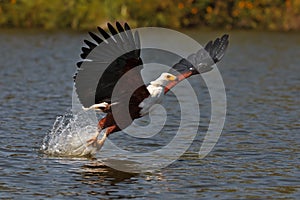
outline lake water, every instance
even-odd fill
[[[191,199],[300,199],[300,159],[299,155],[300,143],[300,108],[300,38],[299,33],[249,32],[230,32],[230,44],[227,54],[218,66],[225,84],[227,97],[227,113],[225,125],[220,139],[210,154],[203,159],[199,159],[198,152],[210,118],[210,99],[206,89],[202,85],[198,94],[201,101],[201,118],[200,125],[196,138],[186,153],[168,167],[153,172],[137,173],[122,172],[103,165],[95,158],[58,157],[45,154],[41,149],[44,137],[49,133],[57,117],[70,112],[73,86],[72,77],[75,71],[75,64],[79,59],[80,48],[87,33],[18,31],[2,30],[0,34],[0,92],[0,199],[112,199],[180,199],[184,198]],[[135,143],[126,139],[126,135],[121,132],[109,136],[115,141],[125,148],[134,143],[136,151],[148,145],[157,148],[155,141],[139,140]],[[202,44],[221,35],[223,32],[202,32],[198,30],[187,33]],[[167,125],[168,136],[172,136],[172,130],[178,126],[171,120]],[[163,144],[170,142],[170,137],[159,137],[155,139]],[[165,104],[169,106],[172,102],[172,96],[167,96]],[[173,115],[176,122],[176,107]]]

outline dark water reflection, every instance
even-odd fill
[[[151,173],[135,174],[120,172],[105,166],[93,159],[62,158],[48,157],[39,151],[43,138],[52,125],[57,115],[65,114],[71,106],[72,76],[75,70],[74,64],[79,58],[80,48],[85,34],[64,33],[50,33],[15,31],[1,31],[0,36],[1,45],[0,80],[0,103],[1,107],[0,118],[0,197],[4,199],[45,199],[49,198],[62,199],[77,198],[82,199],[129,198],[152,199],[163,198],[168,199],[185,197],[189,199],[295,199],[300,196],[300,161],[299,157],[300,125],[299,121],[300,59],[300,36],[296,33],[232,32],[230,47],[228,53],[219,67],[226,86],[228,108],[226,122],[221,138],[213,151],[204,159],[200,160],[197,153],[202,141],[203,134],[207,127],[210,107],[204,105],[209,104],[209,96],[204,88],[201,94],[203,102],[201,127],[196,139],[186,154],[167,168]],[[190,32],[188,33],[202,43],[221,34],[214,32],[203,32]]]

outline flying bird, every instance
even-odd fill
[[[143,60],[141,57],[141,50],[140,37],[138,31],[133,32],[126,22],[123,26],[117,21],[115,27],[109,23],[107,25],[109,32],[99,27],[97,27],[99,33],[88,32],[93,41],[84,40],[86,46],[82,47],[82,52],[80,56],[82,60],[77,63],[77,71],[74,76],[76,92],[84,110],[94,109],[106,113],[106,116],[98,122],[98,131],[87,142],[88,145],[92,145],[99,149],[102,147],[108,135],[114,132],[120,131],[129,126],[135,119],[140,118],[148,114],[150,109],[153,105],[161,102],[164,95],[181,81],[193,75],[207,72],[213,70],[213,65],[221,60],[224,55],[228,45],[228,34],[207,43],[205,47],[185,58],[182,58],[166,72],[162,73],[158,78],[152,81],[147,86],[143,80],[141,74],[143,67]],[[105,130],[103,137],[99,140],[98,136],[102,130]]]

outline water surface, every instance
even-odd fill
[[[198,151],[209,122],[210,102],[208,93],[203,85],[199,86],[199,97],[202,101],[200,126],[197,136],[189,150],[178,160],[166,168],[153,172],[136,174],[121,172],[102,165],[95,159],[87,158],[72,158],[49,156],[40,151],[45,136],[51,129],[56,117],[69,112],[72,100],[72,78],[79,55],[83,40],[88,35],[65,32],[51,33],[30,31],[0,31],[1,48],[0,77],[0,153],[0,197],[4,199],[45,199],[49,198],[62,199],[76,198],[81,199],[111,199],[120,198],[155,199],[159,198],[218,199],[297,199],[300,195],[299,146],[300,136],[299,110],[300,70],[300,36],[296,33],[248,32],[230,32],[230,44],[227,54],[218,66],[225,83],[228,105],[226,123],[220,139],[212,152],[203,159],[198,159]],[[222,34],[218,32],[192,31],[188,33],[202,44]],[[130,143],[122,133],[116,133],[110,137],[125,148]],[[176,126],[176,116],[167,124],[170,134]],[[157,140],[163,144],[169,141],[170,137],[161,137]],[[171,96],[166,99],[165,105],[170,105],[173,100]],[[139,142],[139,146],[147,146],[152,141]]]

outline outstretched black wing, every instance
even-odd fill
[[[212,65],[220,61],[223,57],[228,46],[229,42],[228,37],[229,39],[229,35],[225,34],[220,38],[218,38],[213,41],[209,41],[205,46],[204,48],[193,54],[189,55],[186,59],[182,59],[176,64],[171,69],[176,70],[181,73],[184,73],[191,70],[192,74],[191,75],[204,73],[212,70],[213,69]]]
[[[88,32],[94,41],[83,40],[88,47],[82,47],[81,61],[77,63],[78,69],[74,77],[76,92],[80,101],[84,107],[89,107],[94,104],[104,102],[111,103],[113,91],[116,85],[123,75],[132,70],[133,73],[130,73],[130,78],[125,79],[126,84],[121,91],[125,93],[127,88],[131,88],[137,85],[141,87],[138,89],[146,95],[149,94],[144,83],[140,73],[143,63],[140,57],[140,41],[138,32],[133,33],[126,22],[123,27],[119,22],[116,22],[116,29],[109,23],[107,24],[110,34],[98,26],[99,35],[91,32]],[[122,98],[121,96],[126,94],[120,94],[116,98]]]
[[[183,58],[170,69],[169,72],[177,74],[177,80],[175,81],[170,82],[165,88],[165,93],[167,93],[170,89],[176,85],[181,81],[191,76],[196,74],[200,74],[211,71],[213,69],[213,65],[218,62],[222,59],[228,46],[229,42],[228,38],[230,37],[226,34],[225,34],[220,38],[218,38],[213,41],[209,41],[204,48],[201,49],[197,52],[188,56],[187,58]]]

